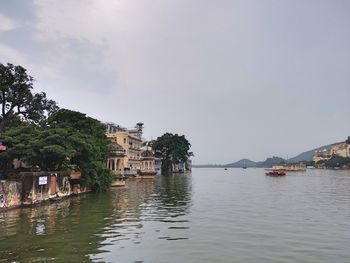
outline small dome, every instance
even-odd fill
[[[114,142],[113,142],[109,144],[108,147],[109,151],[122,151],[124,150],[122,146]]]
[[[141,155],[143,157],[153,157],[154,156],[153,152],[149,150],[146,150],[142,152]]]

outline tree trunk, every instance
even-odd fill
[[[163,175],[168,175],[172,173],[172,162],[169,160],[162,160],[161,173]]]

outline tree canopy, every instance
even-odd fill
[[[189,157],[193,155],[190,151],[191,145],[184,135],[181,135],[169,133],[166,133],[154,141],[153,140],[152,145],[153,149],[160,155],[162,162],[162,172],[172,172],[172,165],[187,161]]]
[[[34,78],[26,73],[26,69],[20,66],[16,66],[9,63],[6,65],[0,63],[0,105],[1,109],[0,114],[0,132],[10,126],[15,126],[22,122],[29,123],[33,123],[37,125],[40,125],[44,123],[48,115],[54,112],[58,109],[56,102],[52,100],[47,99],[45,92],[37,93],[32,92]]]
[[[110,184],[112,176],[110,170],[106,167],[105,163],[108,153],[108,147],[109,142],[105,135],[105,126],[97,120],[86,116],[85,114],[65,109],[61,109],[49,117],[48,122],[50,129],[63,129],[69,131],[69,139],[72,146],[75,149],[76,153],[70,157],[70,164],[75,165],[81,169],[84,179],[87,185],[93,186],[93,188],[100,190],[105,190]]]
[[[12,161],[15,159],[21,160],[30,166],[45,171],[59,171],[73,169],[82,171],[82,184],[88,186],[94,190],[101,191],[107,190],[110,185],[112,177],[110,170],[106,167],[105,163],[108,152],[108,141],[104,133],[104,126],[98,121],[88,117],[83,113],[62,109],[48,117],[47,126],[43,127],[32,125],[23,125],[11,128],[6,130],[0,134],[0,141],[7,146],[8,150],[0,153],[1,170],[8,171],[12,169]]]

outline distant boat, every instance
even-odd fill
[[[285,176],[286,174],[285,170],[283,169],[266,169],[266,175],[269,176],[276,176],[274,177],[281,176]]]
[[[227,168],[224,168],[224,170],[227,170]]]

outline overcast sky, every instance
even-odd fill
[[[36,91],[44,91],[62,107],[80,111],[100,120],[115,122],[129,128],[139,121],[145,122],[145,137],[149,139],[157,137],[167,131],[185,135],[190,141],[195,154],[194,163],[227,163],[243,158],[249,158],[257,161],[273,155],[289,157],[321,145],[344,140],[350,133],[350,0],[240,0],[103,0],[0,0],[0,62],[23,65],[36,80],[35,85]]]

